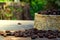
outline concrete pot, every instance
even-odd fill
[[[60,30],[60,15],[47,15],[35,14],[35,20],[34,27],[40,30]]]

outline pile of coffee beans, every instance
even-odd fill
[[[39,11],[38,14],[49,15],[60,15],[60,9],[56,10],[57,9],[48,9],[50,10]]]
[[[60,38],[60,31],[56,30],[38,30],[34,28],[31,29],[30,29],[23,31],[13,31],[15,32],[6,31],[6,36],[10,36],[21,37],[31,37],[32,39],[41,38],[46,38],[51,39],[56,38]]]

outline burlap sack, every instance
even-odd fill
[[[35,22],[34,27],[40,30],[60,30],[60,15],[45,15],[37,14],[36,12],[35,17]]]

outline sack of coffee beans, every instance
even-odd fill
[[[60,30],[60,15],[46,15],[35,13],[35,19],[34,28],[37,28],[39,30]]]

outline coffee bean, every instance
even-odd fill
[[[37,37],[37,35],[32,35],[31,37],[32,39],[36,39]]]

